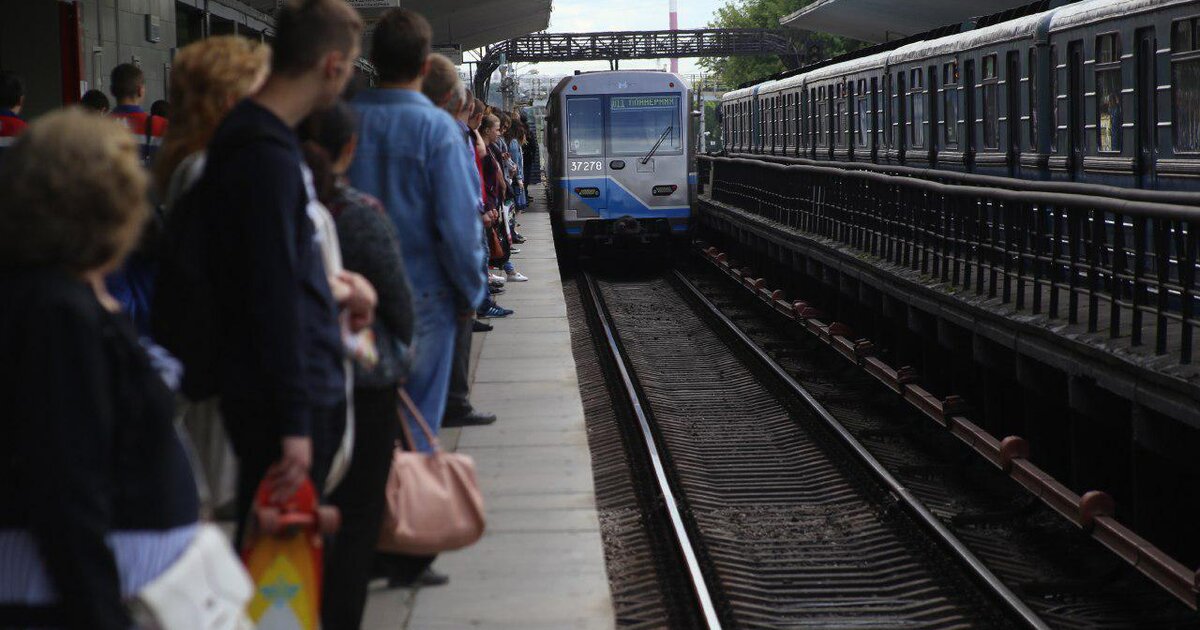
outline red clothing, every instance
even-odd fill
[[[0,138],[14,138],[20,134],[26,128],[27,123],[16,115],[7,111],[0,111]]]
[[[117,119],[122,121],[135,135],[142,136],[146,136],[146,126],[149,114],[139,109],[136,111],[121,111],[122,107],[113,111],[112,116]],[[167,120],[161,117],[154,117],[150,133],[151,137],[160,138],[165,135],[167,124]]]

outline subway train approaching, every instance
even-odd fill
[[[1045,0],[1017,19],[952,27],[898,46],[881,45],[864,53],[725,94],[722,103],[722,125],[726,152],[845,162],[860,162],[1043,180],[1072,181],[1135,188],[1200,191],[1200,3],[1195,0],[1086,0],[1073,3]]]
[[[636,70],[583,73],[564,78],[549,95],[546,123],[550,204],[556,237],[568,245],[586,242],[602,244],[623,243],[666,245],[686,239],[690,230],[696,181],[689,87],[678,74]]]

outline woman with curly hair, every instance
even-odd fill
[[[237,102],[259,90],[269,72],[270,50],[267,45],[237,36],[217,36],[192,43],[179,51],[174,59],[170,85],[171,122],[154,168],[155,184],[164,203],[169,206],[191,184],[202,169],[203,153],[218,125]],[[176,188],[172,190],[172,181],[177,175]]]

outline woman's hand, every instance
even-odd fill
[[[340,293],[345,297],[337,302],[341,308],[346,311],[349,317],[349,325],[352,332],[358,332],[370,326],[373,321],[375,308],[378,298],[374,288],[364,277],[356,273],[344,270],[336,274],[331,284],[342,286],[334,291],[335,297]]]

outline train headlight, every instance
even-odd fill
[[[669,196],[675,193],[679,186],[676,185],[659,185],[653,187],[652,192],[654,196]]]

